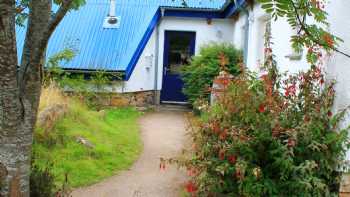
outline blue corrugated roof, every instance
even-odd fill
[[[87,0],[85,5],[81,7],[78,11],[71,11],[67,15],[56,29],[49,42],[47,52],[47,58],[68,47],[73,48],[77,50],[77,56],[70,62],[61,66],[66,69],[91,70],[124,71],[129,70],[131,60],[135,57],[135,51],[139,50],[140,44],[145,37],[145,33],[149,30],[149,26],[157,13],[160,7],[183,8],[182,0],[117,0],[116,12],[117,16],[121,16],[121,24],[119,29],[104,29],[102,26],[103,22],[109,11],[109,0]],[[222,8],[227,0],[187,0],[187,8],[204,9],[212,9],[217,10]],[[21,55],[23,46],[25,34],[25,28],[21,27],[17,27],[17,45],[19,53]]]

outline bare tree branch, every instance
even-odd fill
[[[21,66],[19,74],[20,95],[22,99],[28,99],[33,107],[33,109],[37,109],[38,101],[36,98],[40,96],[41,84],[42,77],[43,67],[45,63],[45,50],[47,46],[49,40],[54,31],[59,24],[62,20],[66,13],[69,11],[74,0],[64,0],[61,5],[58,11],[51,18],[51,12],[52,0],[46,0],[36,1],[32,0],[29,7],[30,9],[26,38],[22,56]],[[32,110],[35,112],[37,110]]]
[[[60,7],[51,20],[49,20],[47,27],[45,31],[41,37],[40,41],[37,44],[36,49],[43,50],[40,52],[33,53],[31,59],[33,59],[37,60],[42,59],[43,53],[51,36],[56,28],[62,20],[63,18],[69,10],[74,0],[65,0]],[[28,71],[29,61],[23,61],[24,56],[23,58],[22,56],[22,61],[20,79],[19,81],[23,92],[21,93],[24,93],[24,87],[26,83],[26,78],[25,80]]]
[[[60,6],[59,10],[55,13],[54,17],[50,20],[47,30],[44,35],[39,45],[39,47],[46,48],[47,43],[52,34],[56,28],[62,20],[68,11],[69,11],[72,4],[74,0],[65,0],[61,6]]]

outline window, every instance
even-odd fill
[[[188,34],[184,33],[179,33],[178,35],[174,35],[170,38],[169,55],[169,74],[179,74],[183,66],[189,64],[192,53],[191,50],[191,41],[192,37],[188,36],[185,36]]]

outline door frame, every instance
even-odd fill
[[[162,95],[164,88],[165,81],[166,79],[166,75],[165,70],[169,63],[169,49],[170,45],[169,41],[171,34],[189,34],[187,33],[193,34],[193,37],[190,39],[193,39],[190,44],[190,53],[195,56],[197,33],[196,31],[192,31],[170,30],[165,30],[164,33],[164,40],[163,59],[163,63],[162,82],[162,87],[160,95],[160,103],[165,103],[182,104],[186,104],[188,103],[187,100],[183,101],[170,101],[164,100],[162,99]]]

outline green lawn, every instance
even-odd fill
[[[114,109],[106,110],[104,114],[89,109],[85,106],[74,101],[69,107],[69,113],[62,120],[58,121],[53,130],[48,135],[44,135],[40,129],[37,129],[35,137],[34,151],[36,156],[35,163],[43,167],[47,165],[48,161],[53,161],[53,167],[51,167],[53,173],[56,178],[56,183],[61,184],[64,179],[64,175],[68,172],[69,182],[72,187],[83,186],[98,182],[105,178],[116,174],[118,171],[127,169],[138,157],[142,149],[142,143],[140,137],[137,121],[141,113],[132,108]],[[89,148],[77,143],[76,138],[80,136],[87,139],[96,146],[93,148]]]

